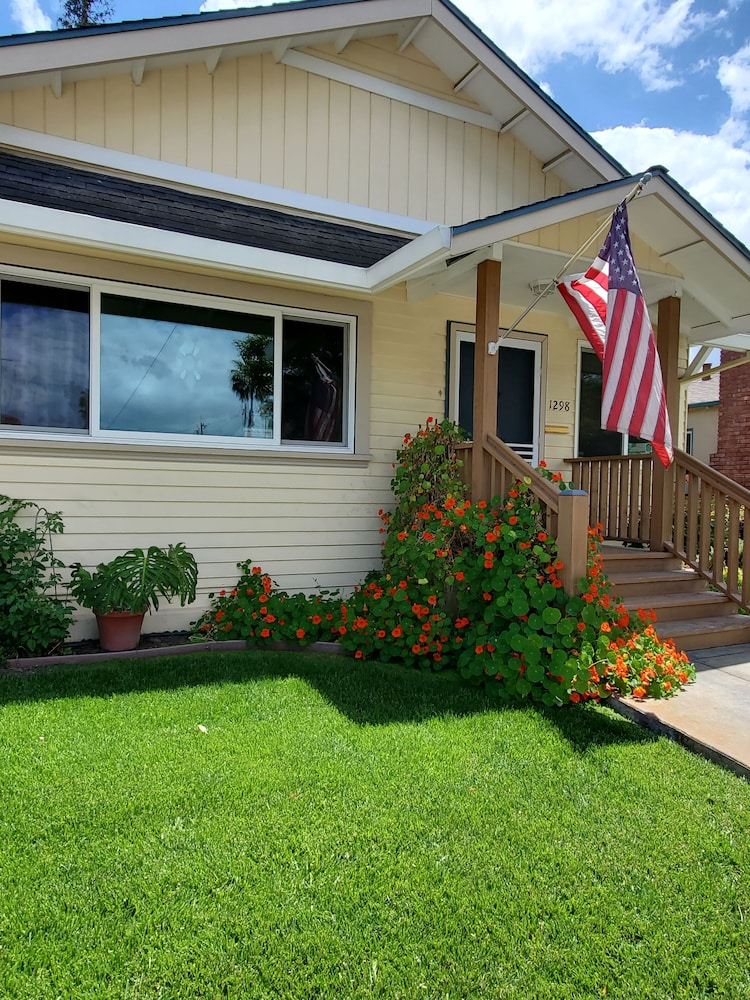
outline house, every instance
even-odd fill
[[[736,365],[725,370],[721,375],[721,385],[718,393],[717,436],[710,462],[715,468],[750,490],[750,369],[745,365]],[[724,350],[721,354],[721,365],[733,365],[743,357],[736,352]]]
[[[691,382],[687,387],[687,407],[688,407],[685,451],[705,464],[713,465],[712,457],[717,450],[718,440],[719,406],[721,374],[714,375],[706,374],[702,379]],[[704,363],[704,370],[709,371],[711,367],[710,363]]]
[[[606,442],[607,454],[620,453],[617,480],[591,459],[601,447],[591,420],[600,372],[563,301],[549,295],[491,355],[487,347],[520,316],[535,287],[553,277],[637,182],[448,0],[304,0],[261,8],[157,19],[0,38],[0,460],[5,491],[63,512],[67,533],[55,542],[60,557],[93,565],[131,546],[182,540],[200,559],[201,609],[209,591],[233,583],[237,559],[253,558],[285,588],[352,587],[379,561],[378,507],[389,505],[393,455],[404,435],[430,416],[460,418],[474,435],[466,466],[475,494],[488,493],[539,460],[576,475],[591,498],[591,510],[537,483],[569,560],[569,587],[585,559],[585,526],[597,503],[627,514],[612,536],[645,536],[655,550],[675,545],[668,516],[672,478],[642,454],[629,461],[627,441]],[[685,439],[685,413],[679,383],[692,345],[745,349],[750,254],[660,167],[629,209],[634,250],[645,295],[653,310],[676,441]],[[179,628],[198,615],[196,608],[162,610],[154,627]]]

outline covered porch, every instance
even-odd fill
[[[712,218],[658,167],[644,193],[629,206],[636,262],[656,334],[675,449],[675,461],[668,470],[643,449],[633,454],[587,455],[580,450],[577,430],[567,441],[569,453],[548,463],[576,488],[562,489],[537,472],[521,448],[500,438],[498,390],[499,353],[491,348],[502,337],[501,308],[510,300],[514,305],[532,300],[532,289],[556,274],[566,258],[545,245],[556,227],[578,221],[581,233],[592,218],[605,219],[632,186],[633,177],[565,196],[453,230],[452,257],[440,272],[419,279],[415,287],[430,281],[432,290],[455,290],[473,280],[476,307],[471,441],[462,445],[463,475],[475,499],[505,495],[517,478],[528,477],[546,513],[548,529],[557,536],[565,589],[573,594],[586,570],[588,527],[600,523],[604,539],[649,552],[669,554],[737,608],[750,610],[750,555],[743,548],[745,514],[750,498],[748,490],[688,455],[680,446],[685,441],[685,386],[694,376],[701,377],[703,363],[717,347],[740,351],[750,348],[750,257],[746,248]],[[601,236],[568,271],[583,271],[601,246]],[[542,310],[565,314],[567,307],[556,292]],[[548,376],[542,395],[546,410],[554,394]],[[543,443],[558,428],[546,424],[539,438]],[[542,446],[535,458],[549,458],[549,451]]]

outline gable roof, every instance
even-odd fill
[[[351,40],[386,35],[397,35],[401,51],[412,44],[453,82],[454,94],[472,98],[484,111],[485,126],[512,134],[569,187],[577,188],[626,175],[624,169],[520,68],[449,0],[302,0],[265,7],[222,11],[12,36],[0,38],[0,89],[48,84],[57,94],[68,81],[125,72],[141,78],[145,68],[203,62],[211,73],[221,59],[272,51],[277,61],[291,65],[310,64],[310,56],[297,50],[332,43],[339,54]],[[313,71],[324,75],[340,69],[335,62],[315,56]],[[466,107],[455,101],[457,113],[466,113]],[[390,81],[372,77],[386,86]]]

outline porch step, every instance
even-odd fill
[[[687,651],[714,647],[740,644],[750,642],[750,615],[735,614],[701,619],[694,621],[681,621],[655,622],[655,628],[660,639],[672,639],[678,649]]]
[[[647,550],[628,548],[621,546],[615,547],[605,544],[603,548],[604,567],[609,577],[622,572],[633,573],[645,572],[650,573],[658,569],[674,568],[679,569],[683,564],[668,552],[653,553]]]
[[[641,571],[635,572],[610,571],[605,561],[605,569],[617,596],[623,601],[627,598],[636,596],[645,597],[659,595],[680,593],[684,594],[706,590],[706,581],[693,570],[679,568],[673,569],[658,569],[652,572]]]
[[[722,594],[709,590],[707,581],[694,571],[684,568],[682,563],[668,553],[653,553],[643,550],[621,549],[604,546],[604,568],[611,582],[614,594],[632,614],[639,608],[654,610],[656,617],[655,628],[661,639],[672,639],[678,648],[685,651],[750,642],[750,616],[739,614],[737,606]]]
[[[660,595],[647,595],[646,605],[656,613],[657,625],[662,622],[724,617],[737,614],[737,606],[722,594],[708,589],[685,593],[668,593]],[[623,604],[633,614],[640,608],[644,608],[644,597],[635,595],[623,599]]]

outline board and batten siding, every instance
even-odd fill
[[[203,63],[146,71],[139,86],[126,74],[65,83],[58,99],[48,86],[0,92],[0,122],[30,130],[244,180],[258,182],[421,219],[455,225],[564,193],[560,181],[552,172],[544,173],[538,160],[509,133],[505,134],[283,64],[268,54],[222,61],[211,75]],[[474,104],[456,99],[448,80],[434,68],[374,46],[358,45],[343,65],[475,109]],[[335,62],[331,53],[311,50],[312,55]]]

